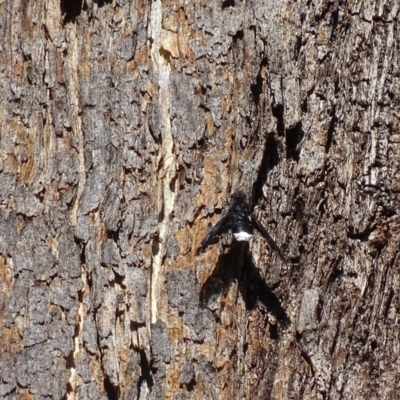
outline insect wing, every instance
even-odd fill
[[[269,234],[267,231],[253,214],[252,213],[251,218],[254,226],[259,232],[266,240],[268,244],[279,256],[283,261],[286,261],[285,257],[279,247]]]
[[[230,230],[234,228],[235,224],[235,219],[232,214],[228,213],[218,222],[204,238],[200,244],[198,248],[197,253],[198,254],[204,250],[208,245],[215,243],[222,234],[226,233]]]

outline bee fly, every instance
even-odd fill
[[[237,191],[231,195],[229,208],[227,213],[221,219],[211,230],[205,237],[200,244],[197,250],[197,254],[198,254],[205,250],[208,245],[216,242],[221,235],[230,231],[232,232],[234,237],[237,242],[248,242],[252,236],[255,229],[264,237],[271,248],[278,254],[281,259],[285,261],[285,258],[281,250],[266,230],[253,214],[246,199],[246,195],[242,191]]]

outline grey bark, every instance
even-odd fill
[[[110,399],[322,399],[399,398],[398,252],[400,144],[399,121],[399,2],[360,2],[218,1],[198,2],[58,1],[52,0],[31,2],[6,0],[0,3],[0,283],[0,366],[0,394],[1,398]],[[194,254],[209,225],[219,219],[230,194],[237,189],[247,192],[257,215],[290,259],[285,265],[260,237],[253,238],[249,253],[240,255],[225,237],[200,257]]]

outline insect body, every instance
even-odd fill
[[[264,237],[271,248],[279,255],[282,260],[286,260],[282,252],[273,239],[251,211],[251,209],[246,199],[246,195],[242,192],[238,191],[231,195],[230,204],[228,211],[221,219],[211,230],[205,237],[200,244],[197,251],[198,254],[205,250],[207,246],[215,242],[219,236],[231,230],[237,242],[249,241],[252,236],[255,229]]]

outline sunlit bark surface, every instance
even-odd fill
[[[6,0],[0,4],[0,397],[6,399],[375,399],[398,399],[400,391],[399,310],[399,268],[400,116],[399,3],[380,0],[343,2],[241,1],[40,0],[36,1]],[[200,255],[195,254],[200,241],[226,210],[227,200],[236,189],[245,191],[256,214],[289,260],[284,264],[260,236],[255,235],[248,249],[230,244],[229,235]]]

